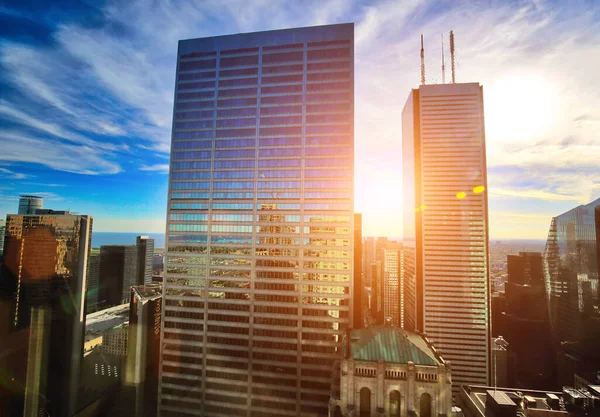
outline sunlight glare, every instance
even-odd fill
[[[545,79],[540,75],[530,75],[516,74],[498,80],[485,89],[485,96],[486,132],[489,139],[494,142],[516,142],[524,140],[528,141],[542,137],[553,128],[559,111],[560,101],[556,86]]]

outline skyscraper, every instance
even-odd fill
[[[209,415],[268,416],[327,415],[332,363],[341,357],[343,330],[352,325],[353,237],[353,23],[179,41],[171,157],[162,338],[160,401],[160,416]]]
[[[391,322],[394,326],[403,327],[403,317],[404,315],[402,310],[403,304],[402,294],[403,284],[401,277],[401,249],[387,248],[383,250],[383,283],[384,295],[383,308],[385,318],[391,318]]]
[[[0,319],[4,322],[0,327],[0,338],[8,349],[0,351],[0,367],[5,375],[15,383],[16,390],[7,394],[0,391],[0,414],[29,416],[48,415],[61,417],[72,416],[77,410],[77,397],[81,360],[83,356],[83,338],[85,323],[85,292],[87,265],[91,240],[92,220],[89,216],[64,214],[60,215],[8,215],[5,240],[5,255],[0,277]]]
[[[152,284],[153,261],[154,249],[154,239],[152,239],[147,236],[137,236],[136,240],[137,254],[137,262],[136,281],[131,285],[135,285],[139,286]]]
[[[510,386],[543,390],[554,388],[554,363],[548,314],[548,305],[545,290],[543,271],[542,254],[533,252],[522,252],[518,255],[507,255],[508,279],[505,284],[506,302],[503,320],[505,327],[504,337],[508,343],[508,354],[515,362],[515,374]]]
[[[477,83],[424,85],[411,91],[402,114],[404,222],[405,328],[425,332],[444,358],[452,363],[452,371],[455,387],[464,384],[488,384],[490,368],[490,299],[488,253],[488,224],[486,160],[482,87]]]
[[[121,304],[126,303],[130,296],[130,288],[135,284],[137,276],[137,247],[132,245],[105,245],[100,248],[99,283],[99,291],[98,302],[102,309]]]
[[[600,198],[594,201],[574,208],[552,219],[544,254],[544,271],[547,296],[549,303],[550,322],[557,356],[558,372],[557,386],[573,385],[575,375],[592,382],[596,371],[600,370],[600,294],[595,211],[600,204]]]
[[[18,214],[24,215],[25,214],[36,214],[36,209],[43,209],[43,197],[38,196],[26,195],[21,195],[19,201]]]
[[[362,215],[359,213],[354,213],[354,278],[353,283],[354,289],[353,316],[353,328],[358,329],[364,327],[366,301],[362,270]]]

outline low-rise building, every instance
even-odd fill
[[[329,416],[384,417],[405,417],[409,416],[432,417],[443,415],[450,415],[452,404],[452,385],[450,365],[443,360],[426,338],[421,335],[409,332],[388,324],[349,331],[346,335],[344,357],[334,373],[329,411]]]

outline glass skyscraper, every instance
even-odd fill
[[[490,380],[490,286],[489,282],[487,182],[483,98],[482,87],[477,83],[423,85],[411,92],[402,113],[404,217],[404,324],[406,329],[425,332],[440,354],[452,364],[452,375],[455,394],[461,384],[488,384]]]
[[[164,300],[159,411],[161,416],[274,416],[327,415],[332,365],[342,354],[342,334],[351,323],[353,267],[353,55],[354,24],[343,24],[184,40],[179,43],[171,155]]]
[[[588,204],[576,207],[552,219],[544,254],[544,272],[546,291],[549,306],[550,320],[557,357],[558,369],[558,386],[574,384],[574,374],[591,382],[595,379],[595,372],[600,371],[600,293],[598,263],[600,261],[597,250],[597,234],[595,210],[600,204],[600,198]]]

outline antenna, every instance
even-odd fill
[[[443,34],[441,34],[442,53],[442,83],[445,84],[445,66],[444,51],[444,47]]]
[[[421,49],[420,53],[421,61],[421,85],[424,85],[425,83],[425,70],[424,51],[424,45],[423,36],[421,33]]]
[[[452,29],[450,32],[450,43],[451,63],[451,70],[452,82],[454,85],[455,81],[455,53],[454,34]]]

